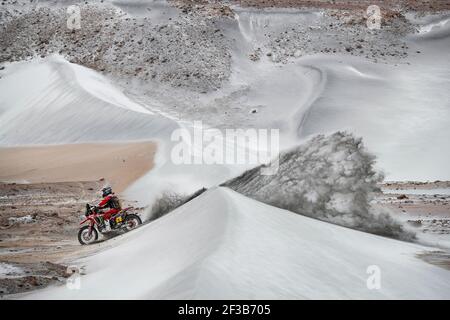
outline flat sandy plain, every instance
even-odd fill
[[[92,143],[19,147],[0,148],[0,181],[12,183],[44,183],[78,181],[93,181],[104,179],[106,184],[110,184],[116,192],[120,192],[152,168],[156,145],[151,142],[135,142],[133,143]]]

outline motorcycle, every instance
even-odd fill
[[[85,219],[80,224],[81,227],[78,233],[78,239],[81,245],[91,244],[98,240],[98,233],[105,234],[116,231],[123,231],[127,232],[136,228],[143,223],[138,214],[129,213],[130,207],[123,209],[111,217],[109,224],[110,224],[110,228],[107,227],[103,220],[103,216],[99,212],[97,207],[86,203]],[[88,223],[87,226],[83,224]]]

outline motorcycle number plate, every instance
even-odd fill
[[[117,217],[116,219],[116,223],[118,223],[122,222],[122,217]]]

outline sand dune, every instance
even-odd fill
[[[117,192],[123,191],[128,186],[153,167],[153,161],[156,148],[156,144],[151,142],[135,142],[133,143],[94,143],[23,147],[8,147],[0,148],[0,181],[7,182],[53,182],[76,181],[90,181],[104,178],[106,183],[110,183]]]
[[[148,110],[151,106],[150,101],[145,106],[137,103],[130,99],[118,88],[105,77],[94,71],[76,64],[70,63],[60,56],[55,55],[44,59],[37,59],[27,62],[21,62],[10,65],[2,74],[0,81],[0,146],[14,146],[77,143],[87,143],[91,142],[153,140],[170,134],[177,126],[173,121]],[[21,84],[20,89],[17,88],[17,83]]]

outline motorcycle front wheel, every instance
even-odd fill
[[[78,239],[81,245],[87,245],[97,241],[98,237],[98,233],[96,229],[94,227],[90,233],[90,226],[84,226],[79,230],[78,235]]]
[[[130,214],[126,216],[125,220],[126,230],[128,231],[132,230],[136,228],[140,225],[142,224],[142,222],[139,216],[135,214]]]

